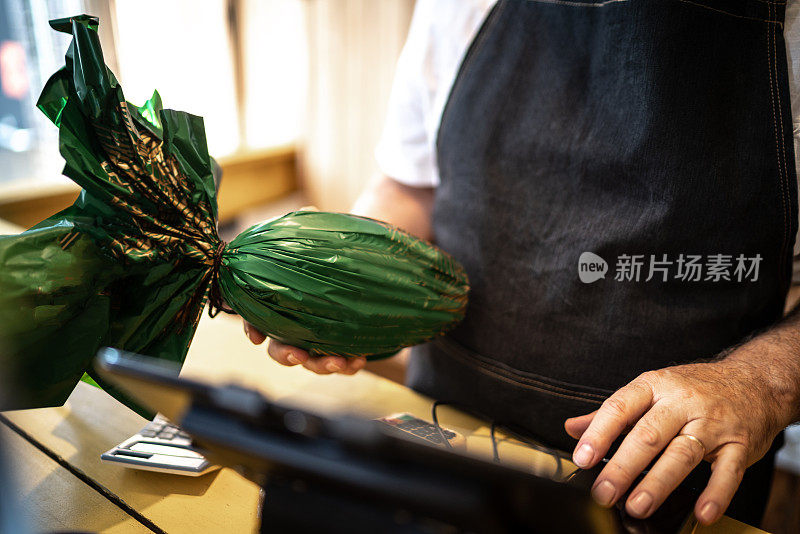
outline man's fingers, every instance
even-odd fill
[[[707,486],[699,498],[695,506],[695,515],[702,524],[707,525],[711,524],[718,520],[727,508],[741,481],[746,467],[747,455],[744,447],[738,444],[730,443],[721,448],[712,464],[712,473]]]
[[[699,442],[684,435],[679,434],[669,443],[661,456],[644,478],[632,492],[626,502],[626,509],[632,517],[643,518],[650,516],[664,501],[667,497],[680,483],[702,460],[705,455],[704,447]]]
[[[565,421],[565,430],[573,439],[579,439],[588,427],[598,411],[596,410],[588,414],[577,417],[570,418]]]
[[[345,370],[347,366],[347,362],[346,358],[338,356],[321,356],[317,357],[309,357],[302,365],[307,369],[318,374],[324,374],[339,373]]]
[[[362,357],[354,358],[348,358],[337,356],[322,356],[318,357],[310,357],[302,364],[305,368],[318,374],[330,374],[335,373],[347,375],[352,375],[364,368],[366,363],[366,359]]]
[[[352,375],[356,373],[365,367],[366,363],[366,358],[362,357],[356,358],[348,358],[346,361],[346,366],[344,370],[340,371],[341,374]]]
[[[267,337],[256,329],[255,327],[243,319],[243,323],[244,331],[246,335],[250,340],[253,344],[259,345],[264,342]]]
[[[670,442],[686,423],[685,418],[672,407],[661,407],[657,405],[645,414],[633,427],[611,459],[598,476],[592,489],[592,493],[598,503],[604,506],[610,506],[625,493],[635,479]]]
[[[282,365],[291,366],[302,364],[310,359],[308,353],[301,349],[284,344],[274,339],[270,339],[267,349],[269,356]]]
[[[617,437],[629,426],[633,424],[652,404],[653,397],[651,388],[645,383],[640,381],[634,381],[616,392],[604,402],[583,434],[573,453],[573,462],[581,468],[587,468],[591,467],[601,460]]]
[[[366,364],[366,357],[347,358],[339,356],[327,356],[311,357],[307,351],[280,342],[270,338],[267,350],[270,357],[280,364],[287,366],[301,365],[307,369],[317,374],[328,374],[337,373],[351,375],[363,369]]]

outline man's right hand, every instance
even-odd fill
[[[310,356],[306,350],[284,344],[269,337],[267,349],[268,355],[277,362],[286,366],[300,365],[317,374],[331,374],[336,373],[348,375],[352,375],[365,367],[367,358],[361,357],[324,356],[316,357]],[[268,339],[265,335],[258,331],[254,326],[243,320],[245,333],[252,343],[259,345]]]
[[[431,241],[433,237],[431,223],[434,195],[434,187],[414,187],[403,184],[387,176],[370,183],[361,195],[353,208],[352,213],[385,221],[401,228],[415,236]],[[320,374],[328,374],[337,373],[351,375],[364,368],[367,362],[364,357],[355,358],[335,356],[311,357],[307,351],[281,343],[270,338],[267,350],[268,355],[282,365],[289,366],[301,365],[313,372]],[[405,356],[392,358],[377,363],[371,362],[371,371],[395,381],[402,383],[405,375]],[[256,345],[262,344],[268,338],[245,321],[244,326],[248,338]]]

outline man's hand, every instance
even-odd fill
[[[301,365],[312,372],[319,374],[327,374],[338,373],[348,375],[352,375],[364,368],[366,361],[365,357],[353,358],[348,358],[336,356],[311,357],[305,350],[287,345],[270,338],[267,348],[267,352],[270,357],[282,365],[289,366]],[[243,320],[245,333],[254,344],[260,345],[268,338],[250,324]]]
[[[764,364],[765,358],[754,358],[760,349],[747,344],[719,362],[682,365],[645,373],[609,397],[597,411],[580,417],[568,419],[565,424],[566,431],[579,441],[572,456],[578,467],[589,468],[600,462],[616,438],[629,429],[627,436],[595,481],[592,490],[595,500],[602,505],[611,506],[624,494],[634,480],[656,457],[661,456],[626,500],[626,510],[634,517],[644,518],[652,514],[687,475],[703,460],[711,462],[712,476],[695,505],[695,515],[704,524],[714,523],[724,513],[741,481],[745,469],[763,456],[778,433],[792,421],[792,410],[785,407],[786,397],[769,374],[775,370]]]
[[[353,207],[352,213],[385,221],[407,231],[413,235],[431,241],[433,237],[431,223],[434,194],[434,187],[414,187],[403,184],[387,176],[382,177],[370,183]],[[338,373],[351,375],[364,368],[367,362],[365,358],[348,358],[336,356],[312,357],[304,350],[286,345],[271,339],[266,350],[271,357],[283,365],[289,366],[300,365],[318,374]],[[382,372],[375,371],[396,380],[404,374],[404,363],[395,359],[394,365]],[[244,321],[245,332],[253,343],[259,345],[268,338]],[[380,367],[387,368],[386,364],[381,362]],[[305,210],[317,208],[305,206]]]

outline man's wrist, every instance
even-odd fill
[[[779,430],[800,420],[800,327],[789,330],[782,325],[740,346],[721,361],[736,366],[737,372],[744,374],[747,380],[752,381],[753,387],[766,396]]]

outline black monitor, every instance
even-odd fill
[[[178,377],[178,368],[173,364],[108,348],[99,351],[96,364],[100,373],[149,408],[162,413],[191,436],[214,463],[235,468],[265,488],[262,516],[262,532],[288,531],[441,533],[458,532],[538,532],[555,533],[678,532],[685,522],[692,504],[660,520],[640,521],[625,517],[618,509],[607,510],[595,505],[585,484],[559,482],[462,452],[406,439],[377,422],[353,416],[328,417],[268,400],[257,392],[233,385],[215,386]]]

